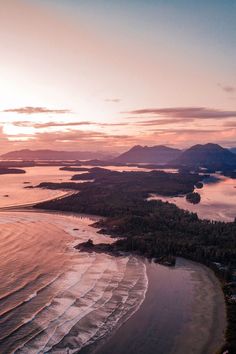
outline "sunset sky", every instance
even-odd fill
[[[35,0],[0,0],[0,153],[23,148],[47,148],[61,150],[94,150],[114,152],[123,151],[136,144],[147,145],[165,144],[171,146],[186,147],[196,143],[217,142],[227,147],[236,146],[236,0]]]

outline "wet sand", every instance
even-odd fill
[[[149,285],[145,300],[138,311],[108,338],[92,346],[83,349],[80,353],[85,354],[89,353],[104,354],[186,354],[213,354],[224,344],[224,335],[226,327],[226,314],[224,298],[219,282],[211,270],[200,264],[182,259],[178,259],[176,268],[169,268],[154,264],[147,264],[147,272],[149,281]]]

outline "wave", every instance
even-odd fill
[[[92,298],[90,302],[86,302],[82,308],[81,304],[81,300],[77,300],[77,307],[71,307],[64,315],[57,319],[55,323],[51,323],[49,327],[41,335],[38,339],[38,341],[31,342],[26,345],[23,352],[31,352],[32,348],[37,348],[37,352],[48,352],[56,345],[62,342],[62,347],[65,347],[64,339],[71,336],[71,331],[74,332],[76,327],[78,327],[80,341],[77,334],[73,341],[76,341],[76,349],[85,345],[96,335],[98,335],[94,340],[111,331],[124,314],[132,307],[132,313],[136,310],[142,299],[136,291],[135,302],[126,300],[133,297],[128,295],[131,294],[137,283],[140,279],[140,273],[139,278],[133,281],[133,286],[129,288],[127,280],[121,273],[116,286],[108,291],[109,285],[107,285],[103,292],[99,295],[94,291],[95,298]],[[127,285],[126,293],[119,294],[121,283],[122,286]],[[102,324],[104,324],[104,333],[98,333],[98,329]],[[119,307],[123,311],[117,311],[118,315],[117,317],[112,316]],[[46,345],[42,346],[47,337],[48,341]],[[92,322],[86,324],[88,322],[90,317],[92,317]],[[108,318],[112,319],[108,327]],[[122,306],[120,306],[120,296],[122,299]],[[95,327],[95,324],[96,315],[97,317],[97,323]],[[85,328],[83,328],[83,323],[85,322]],[[40,351],[39,346],[41,342]],[[143,275],[141,271],[141,277]],[[27,347],[29,351],[26,350]]]
[[[76,218],[54,215],[48,220],[48,215],[31,213],[9,218],[12,223],[20,220],[21,225],[18,230],[21,240],[17,239],[16,244],[21,245],[22,239],[30,240],[28,252],[34,251],[26,257],[25,261],[28,267],[23,268],[24,272],[17,275],[22,284],[16,282],[13,288],[0,295],[1,312],[0,325],[0,353],[8,353],[63,353],[68,346],[70,353],[101,338],[111,332],[131,314],[137,310],[144,298],[147,286],[145,266],[143,262],[134,257],[114,257],[110,255],[91,253],[82,253],[71,249],[71,244],[75,242],[75,238],[82,240],[91,238],[96,242],[106,237],[97,234],[95,229]],[[43,244],[42,255],[46,260],[41,264],[39,256],[35,261],[33,256],[40,248]],[[20,248],[27,252],[25,244]],[[73,231],[73,227],[79,229],[77,232]],[[111,242],[107,237],[105,242]],[[21,232],[24,228],[25,234]],[[45,228],[47,232],[45,239]]]
[[[46,329],[48,328],[50,321],[54,323],[54,321],[56,321],[62,317],[72,305],[76,302],[76,298],[71,298],[71,296],[67,297],[67,301],[69,301],[69,303],[65,303],[66,297],[62,298],[62,303],[60,297],[58,297],[54,298],[49,309],[47,310],[49,311],[46,315],[46,320],[44,319],[47,322],[42,322],[42,318],[43,317],[38,319],[37,323],[42,330],[42,328]],[[87,289],[88,290],[83,292],[85,293],[80,295],[81,299],[87,294],[93,290],[94,288],[94,284],[91,288]],[[49,316],[50,312],[54,315],[56,312],[56,317],[50,319]],[[61,303],[62,304],[62,308],[60,310],[60,308]],[[45,318],[45,314],[41,313],[41,315],[44,315]],[[41,320],[40,324],[39,321],[40,319],[41,319]]]

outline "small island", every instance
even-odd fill
[[[0,170],[0,175],[9,174],[25,174],[26,172],[26,171],[21,169],[15,168],[11,168],[5,167],[7,168],[1,167]]]
[[[203,183],[201,182],[197,182],[195,186],[197,189],[202,189],[203,187]]]
[[[201,200],[201,198],[200,194],[196,192],[191,192],[193,193],[188,193],[186,196],[186,200],[190,203],[194,204],[198,204]]]
[[[62,166],[59,170],[61,171],[80,172],[88,171],[89,169],[90,168],[80,167],[64,166],[63,168]]]

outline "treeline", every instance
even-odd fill
[[[0,167],[0,175],[9,174],[24,174],[27,172],[24,170],[16,168]]]
[[[113,189],[116,194],[117,189],[122,191],[124,193],[139,193],[141,192],[145,194],[155,193],[166,196],[173,196],[181,194],[185,194],[193,192],[195,187],[204,177],[198,174],[188,173],[168,173],[161,171],[139,172],[130,171],[128,172],[122,172],[107,170],[109,169],[95,167],[90,169],[87,173],[83,173],[75,175],[70,179],[75,183],[74,181],[91,181],[94,183],[83,183],[78,187],[74,185],[73,189],[79,189],[84,192],[90,194],[91,191],[99,196],[102,189],[105,187],[108,193],[108,198]],[[54,188],[53,183],[47,182],[48,186],[42,184],[36,187]],[[58,189],[64,188],[64,184],[55,183],[55,188]],[[102,194],[104,194],[103,190]]]
[[[127,250],[134,250],[151,257],[162,255],[173,255],[186,257],[203,262],[209,261],[232,262],[236,261],[236,222],[229,223],[200,220],[196,214],[185,211],[172,204],[154,200],[150,201],[146,200],[150,193],[156,193],[164,195],[171,195],[182,194],[191,192],[202,177],[194,174],[173,174],[162,172],[115,172],[104,169],[95,169],[87,174],[93,173],[94,181],[86,183],[78,183],[70,182],[66,184],[41,184],[42,187],[57,188],[67,185],[76,190],[80,190],[80,193],[69,196],[62,199],[40,203],[35,207],[82,213],[88,213],[108,217],[98,225],[115,236],[125,236],[124,240],[119,243],[120,247]]]

